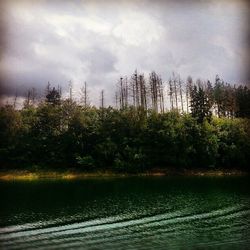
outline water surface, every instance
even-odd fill
[[[70,181],[55,180],[0,182],[1,199],[0,218],[0,249],[7,249],[250,249],[250,198],[249,179],[244,177],[127,177],[125,178],[94,178]]]

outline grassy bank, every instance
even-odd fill
[[[155,169],[155,170],[133,174],[129,173],[118,173],[109,171],[83,172],[76,171],[72,170],[63,171],[45,170],[34,171],[22,170],[8,170],[0,172],[0,180],[2,181],[25,180],[29,180],[54,179],[70,180],[97,177],[97,178],[102,177],[118,177],[141,176],[212,176],[241,176],[248,175],[248,173],[243,171],[237,170],[206,170],[208,171],[200,170],[184,170],[179,172],[171,170],[159,170]]]

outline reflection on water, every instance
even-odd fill
[[[209,248],[222,249],[246,249],[250,244],[250,196],[248,180],[246,177],[151,177],[133,177],[128,178],[117,178],[91,179],[75,181],[57,181],[1,182],[0,244],[0,249],[160,249],[205,249]]]

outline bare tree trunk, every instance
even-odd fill
[[[161,79],[157,78],[157,86],[156,84],[157,88],[157,101],[159,96],[159,106],[161,114],[162,112],[162,106],[161,91],[160,80]],[[158,106],[158,103],[157,104]]]
[[[118,108],[118,94],[116,90],[115,95],[115,106],[117,110]]]
[[[27,93],[27,100],[26,98],[25,105],[26,107],[30,107],[31,95],[31,90],[29,89]]]
[[[169,92],[170,100],[171,110],[175,109],[174,108],[174,107],[173,104],[174,106],[173,101],[173,90],[172,83],[172,79],[170,79],[169,82]]]
[[[103,121],[104,119],[104,90],[101,90],[100,101],[101,116],[101,120]]]
[[[179,88],[180,92],[181,103],[182,113],[184,112],[183,100],[182,91],[182,82],[180,78],[180,75],[178,80],[179,84]]]
[[[186,108],[187,114],[189,111],[189,89],[187,84],[186,86]]]
[[[123,79],[121,76],[120,81],[120,109],[123,109],[124,107],[124,98],[123,83]]]
[[[81,90],[80,94],[81,96],[80,101],[84,108],[86,108],[88,105],[88,97],[87,84],[85,80],[84,85],[85,86],[81,87],[80,92]]]
[[[101,107],[103,110],[104,106],[104,90],[101,90]]]
[[[147,93],[146,84],[144,81],[143,91],[144,101],[144,105],[146,111],[147,109]]]
[[[69,98],[71,102],[72,100],[73,95],[72,97],[72,91],[73,85],[71,79],[69,82]]]
[[[124,90],[125,94],[124,92],[125,100],[125,106],[127,109],[128,105],[128,87],[127,76],[125,79],[125,92]]]
[[[135,86],[134,82],[132,82],[132,90],[133,104],[134,108],[136,105],[136,99]]]
[[[47,95],[50,91],[50,82],[48,82],[46,90],[47,90],[47,94],[46,92]]]
[[[140,90],[140,95],[141,107],[144,111],[146,108],[146,91],[145,80],[143,75],[141,75],[139,76]]]
[[[176,83],[176,79],[174,78],[173,82],[174,86],[175,101],[175,107],[178,111],[178,104],[177,91]]]
[[[140,101],[139,98],[139,91],[138,80],[137,69],[135,72],[135,84],[136,98],[136,106],[138,109]]]
[[[87,105],[87,84],[85,80],[84,85],[84,106],[86,109]]]
[[[17,90],[16,88],[15,95],[13,105],[14,110],[16,108],[17,96]]]
[[[35,88],[32,88],[32,105],[35,105],[36,92]]]
[[[152,104],[152,108],[157,114],[158,112],[158,97],[160,97],[159,91],[160,87],[159,84],[160,80],[156,73],[154,72],[153,71],[150,75],[150,82],[151,96]],[[161,97],[160,100],[161,102]]]
[[[187,78],[186,89],[186,95],[187,109],[187,113],[189,113],[189,97],[191,93],[192,83],[192,79],[190,76]]]
[[[162,108],[161,112],[164,113],[165,112],[164,108],[165,110],[164,103],[164,89],[162,81],[162,79],[160,79],[160,88],[161,92],[160,99],[161,97]]]

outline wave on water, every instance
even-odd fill
[[[169,211],[160,214],[139,216],[120,215],[86,221],[72,222],[67,223],[67,219],[25,224],[0,228],[0,245],[5,249],[68,249],[72,248],[99,249],[123,249],[126,245],[126,249],[139,249],[141,245],[149,249],[156,245],[158,249],[164,246],[171,246],[171,248],[178,248],[179,244],[188,244],[187,237],[193,237],[196,245],[200,247],[204,246],[234,244],[244,244],[250,241],[250,237],[242,238],[242,232],[245,229],[249,230],[248,225],[243,222],[247,215],[249,219],[250,211],[246,206],[238,205],[226,207],[211,211],[193,214],[191,208],[177,211]],[[210,239],[202,237],[210,231],[221,235],[220,239],[211,241]],[[230,232],[235,232],[236,236],[233,241],[224,236],[230,234]],[[199,241],[203,238],[203,242]]]

